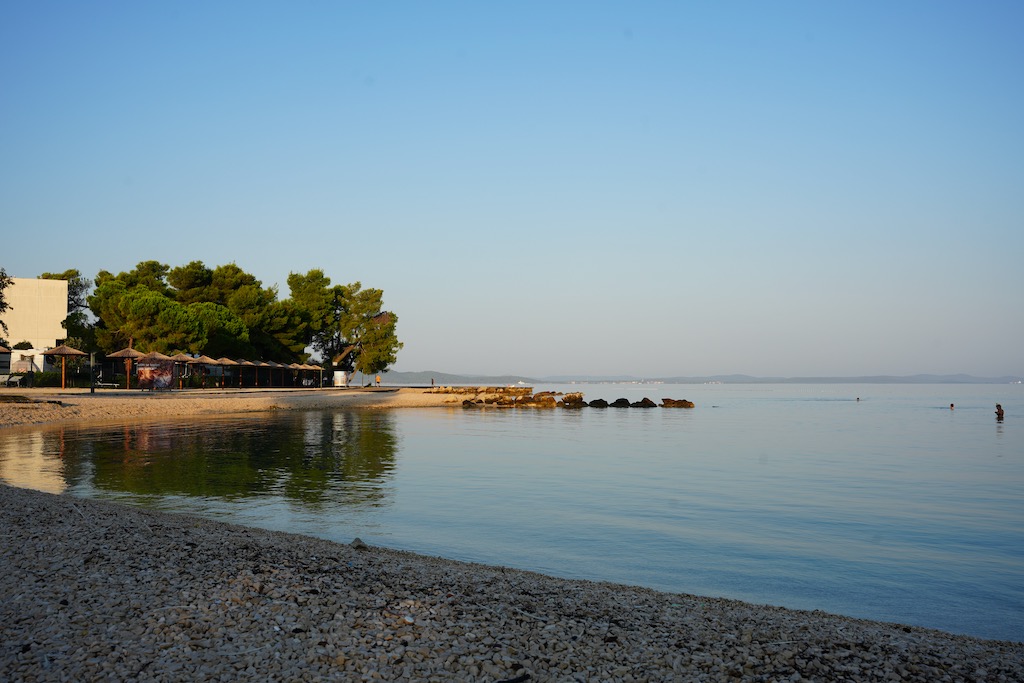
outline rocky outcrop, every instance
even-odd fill
[[[652,408],[657,407],[657,404],[649,398],[645,397],[640,401],[635,402],[631,404],[630,403],[630,407],[639,408]]]
[[[695,404],[691,401],[683,399],[678,399],[664,398],[662,401],[661,407],[668,408],[694,408]]]
[[[526,407],[544,409],[552,409],[558,406],[558,402],[553,392],[541,392],[531,396],[521,397],[515,401],[516,407]]]
[[[574,392],[563,395],[559,392],[544,391],[533,394],[528,388],[518,387],[486,387],[460,388],[456,389],[443,387],[438,392],[472,394],[476,395],[461,401],[464,408],[482,408],[486,407],[509,408],[519,407],[528,408],[551,409],[558,407],[569,409],[580,409],[585,407],[604,408],[648,408],[659,407],[654,401],[647,397],[632,403],[627,398],[619,398],[610,403],[604,399],[596,399],[588,403],[581,392]],[[667,408],[691,408],[695,407],[693,402],[683,399],[663,398],[660,407]]]
[[[580,409],[588,406],[587,402],[583,399],[583,394],[579,392],[565,394],[558,404],[561,407],[569,409]]]

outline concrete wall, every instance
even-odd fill
[[[68,281],[62,280],[53,280],[18,278],[12,278],[12,282],[3,292],[9,307],[2,318],[8,329],[6,337],[9,342],[9,348],[23,341],[28,341],[37,349],[50,349],[66,338],[66,331],[61,324],[67,316]]]
[[[14,373],[39,372],[53,370],[54,366],[46,362],[43,352],[53,346],[50,345],[45,348],[23,349],[13,349],[10,355],[10,367],[9,372]],[[55,367],[59,369],[60,363],[59,358]]]

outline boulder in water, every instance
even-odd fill
[[[660,407],[669,408],[694,408],[695,404],[691,401],[683,399],[678,399],[664,398]]]

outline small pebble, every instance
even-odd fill
[[[558,579],[522,571],[462,563],[351,543],[342,544],[0,485],[0,679],[14,681],[123,680],[233,680],[642,681],[695,680],[794,681],[1024,681],[1024,644],[978,639],[905,626],[601,583]]]

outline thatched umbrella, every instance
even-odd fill
[[[257,364],[251,361],[243,359],[244,360],[239,361],[239,365],[241,366],[253,368],[256,373],[255,368],[258,367]],[[239,388],[243,387],[242,386],[242,372],[240,367],[239,372]],[[258,374],[255,382],[255,386],[258,386]]]
[[[215,366],[221,364],[216,360],[206,355],[202,355],[196,358],[193,358],[188,362],[192,364],[203,365],[210,365]],[[205,374],[202,378],[202,387],[205,388]]]
[[[126,387],[130,390],[131,366],[132,360],[144,356],[145,354],[135,349],[129,347],[107,355],[107,358],[123,358],[125,363],[126,373]]]
[[[322,367],[313,364],[305,363],[300,366],[302,370],[309,371],[320,371],[320,386],[322,389]]]
[[[230,358],[226,357],[222,357],[217,360],[218,364],[222,366],[237,366],[240,364],[238,362]],[[221,383],[222,389],[225,384],[224,380],[226,375],[222,374],[222,379]],[[241,373],[239,370],[239,376]]]
[[[274,361],[268,361],[263,363],[270,368],[270,379],[269,384],[272,388],[273,384],[273,371],[276,369],[280,369],[284,367],[282,365]],[[281,383],[283,387],[283,376],[282,378]]]
[[[0,353],[11,353],[11,350],[5,347],[1,346],[0,347]]]
[[[299,381],[299,374],[302,368],[300,364],[294,362],[284,366],[284,367],[294,371],[292,379],[292,386],[295,387],[297,380],[300,387],[301,385],[301,381]]]
[[[179,353],[169,359],[177,364],[185,365],[194,360],[193,357],[183,353]],[[184,372],[180,372],[178,375],[179,383],[179,389],[183,389],[183,384]]]
[[[62,374],[61,372],[62,383],[61,387],[63,390],[66,386],[66,358],[69,356],[85,356],[89,354],[64,345],[59,346],[48,350],[43,353],[44,356],[60,356],[62,364]]]
[[[264,367],[268,368],[268,386],[272,385],[272,367],[270,363],[265,361],[259,361],[254,364],[257,366],[256,375],[257,387],[259,382],[259,369]]]

